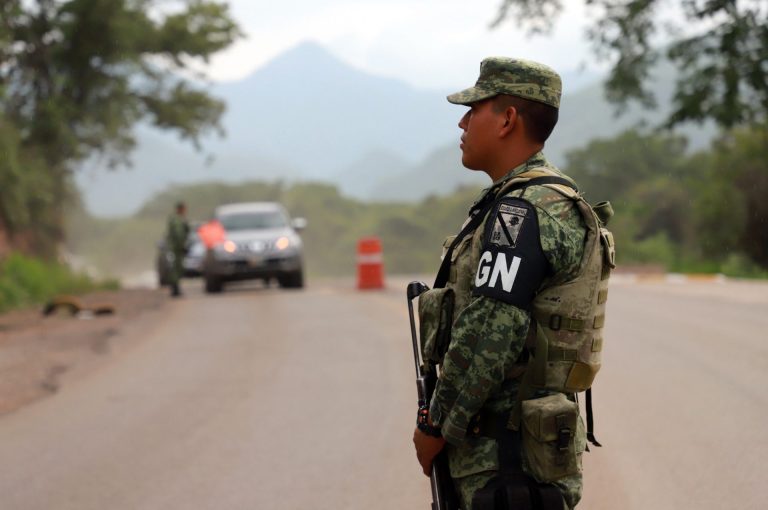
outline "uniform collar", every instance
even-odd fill
[[[552,168],[550,164],[547,160],[542,151],[538,151],[527,160],[511,170],[506,174],[497,180],[489,187],[482,190],[479,197],[473,204],[473,208],[486,200],[489,194],[495,194],[502,185],[509,180],[516,177],[532,168],[542,167],[543,166]]]
[[[503,176],[494,182],[492,188],[507,181],[525,172],[531,168],[541,167],[543,166],[550,167],[549,163],[544,155],[542,151],[538,151],[527,160],[513,169]]]

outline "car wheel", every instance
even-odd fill
[[[281,287],[286,288],[304,288],[304,279],[302,270],[298,270],[293,272],[282,275],[277,279]]]
[[[219,278],[209,275],[205,275],[205,291],[208,293],[218,293],[222,292],[223,288],[223,281]]]

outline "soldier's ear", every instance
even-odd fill
[[[499,133],[500,138],[506,137],[508,135],[513,131],[518,124],[519,116],[517,111],[515,107],[509,106],[503,111],[502,116],[502,124]]]

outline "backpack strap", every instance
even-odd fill
[[[594,423],[592,401],[592,391],[591,386],[586,392],[587,434],[587,438],[590,443],[597,447],[601,447],[602,446],[598,441],[595,436],[594,431]]]

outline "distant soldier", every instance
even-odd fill
[[[183,273],[183,260],[186,254],[188,248],[187,244],[190,228],[186,218],[186,205],[182,202],[178,202],[175,207],[175,213],[170,216],[167,223],[166,240],[166,244],[169,251],[172,255],[172,263],[170,269],[169,279],[171,292],[171,296],[177,297],[181,295],[180,286],[180,280]]]
[[[541,150],[557,122],[561,91],[561,78],[550,68],[531,61],[498,57],[483,60],[476,86],[447,97],[450,102],[470,107],[460,121],[463,166],[486,173],[493,182],[474,203],[460,233],[445,240],[443,259],[434,287],[421,295],[419,303],[424,357],[440,365],[440,373],[432,399],[422,410],[413,438],[419,462],[427,475],[436,456],[444,450],[453,483],[463,510],[573,509],[580,500],[582,491],[581,457],[588,439],[575,395],[589,388],[600,365],[608,278],[613,262],[613,237],[604,227],[611,213],[607,202],[594,209],[584,201],[574,182],[548,162]],[[587,397],[589,426],[591,430],[591,400]]]

